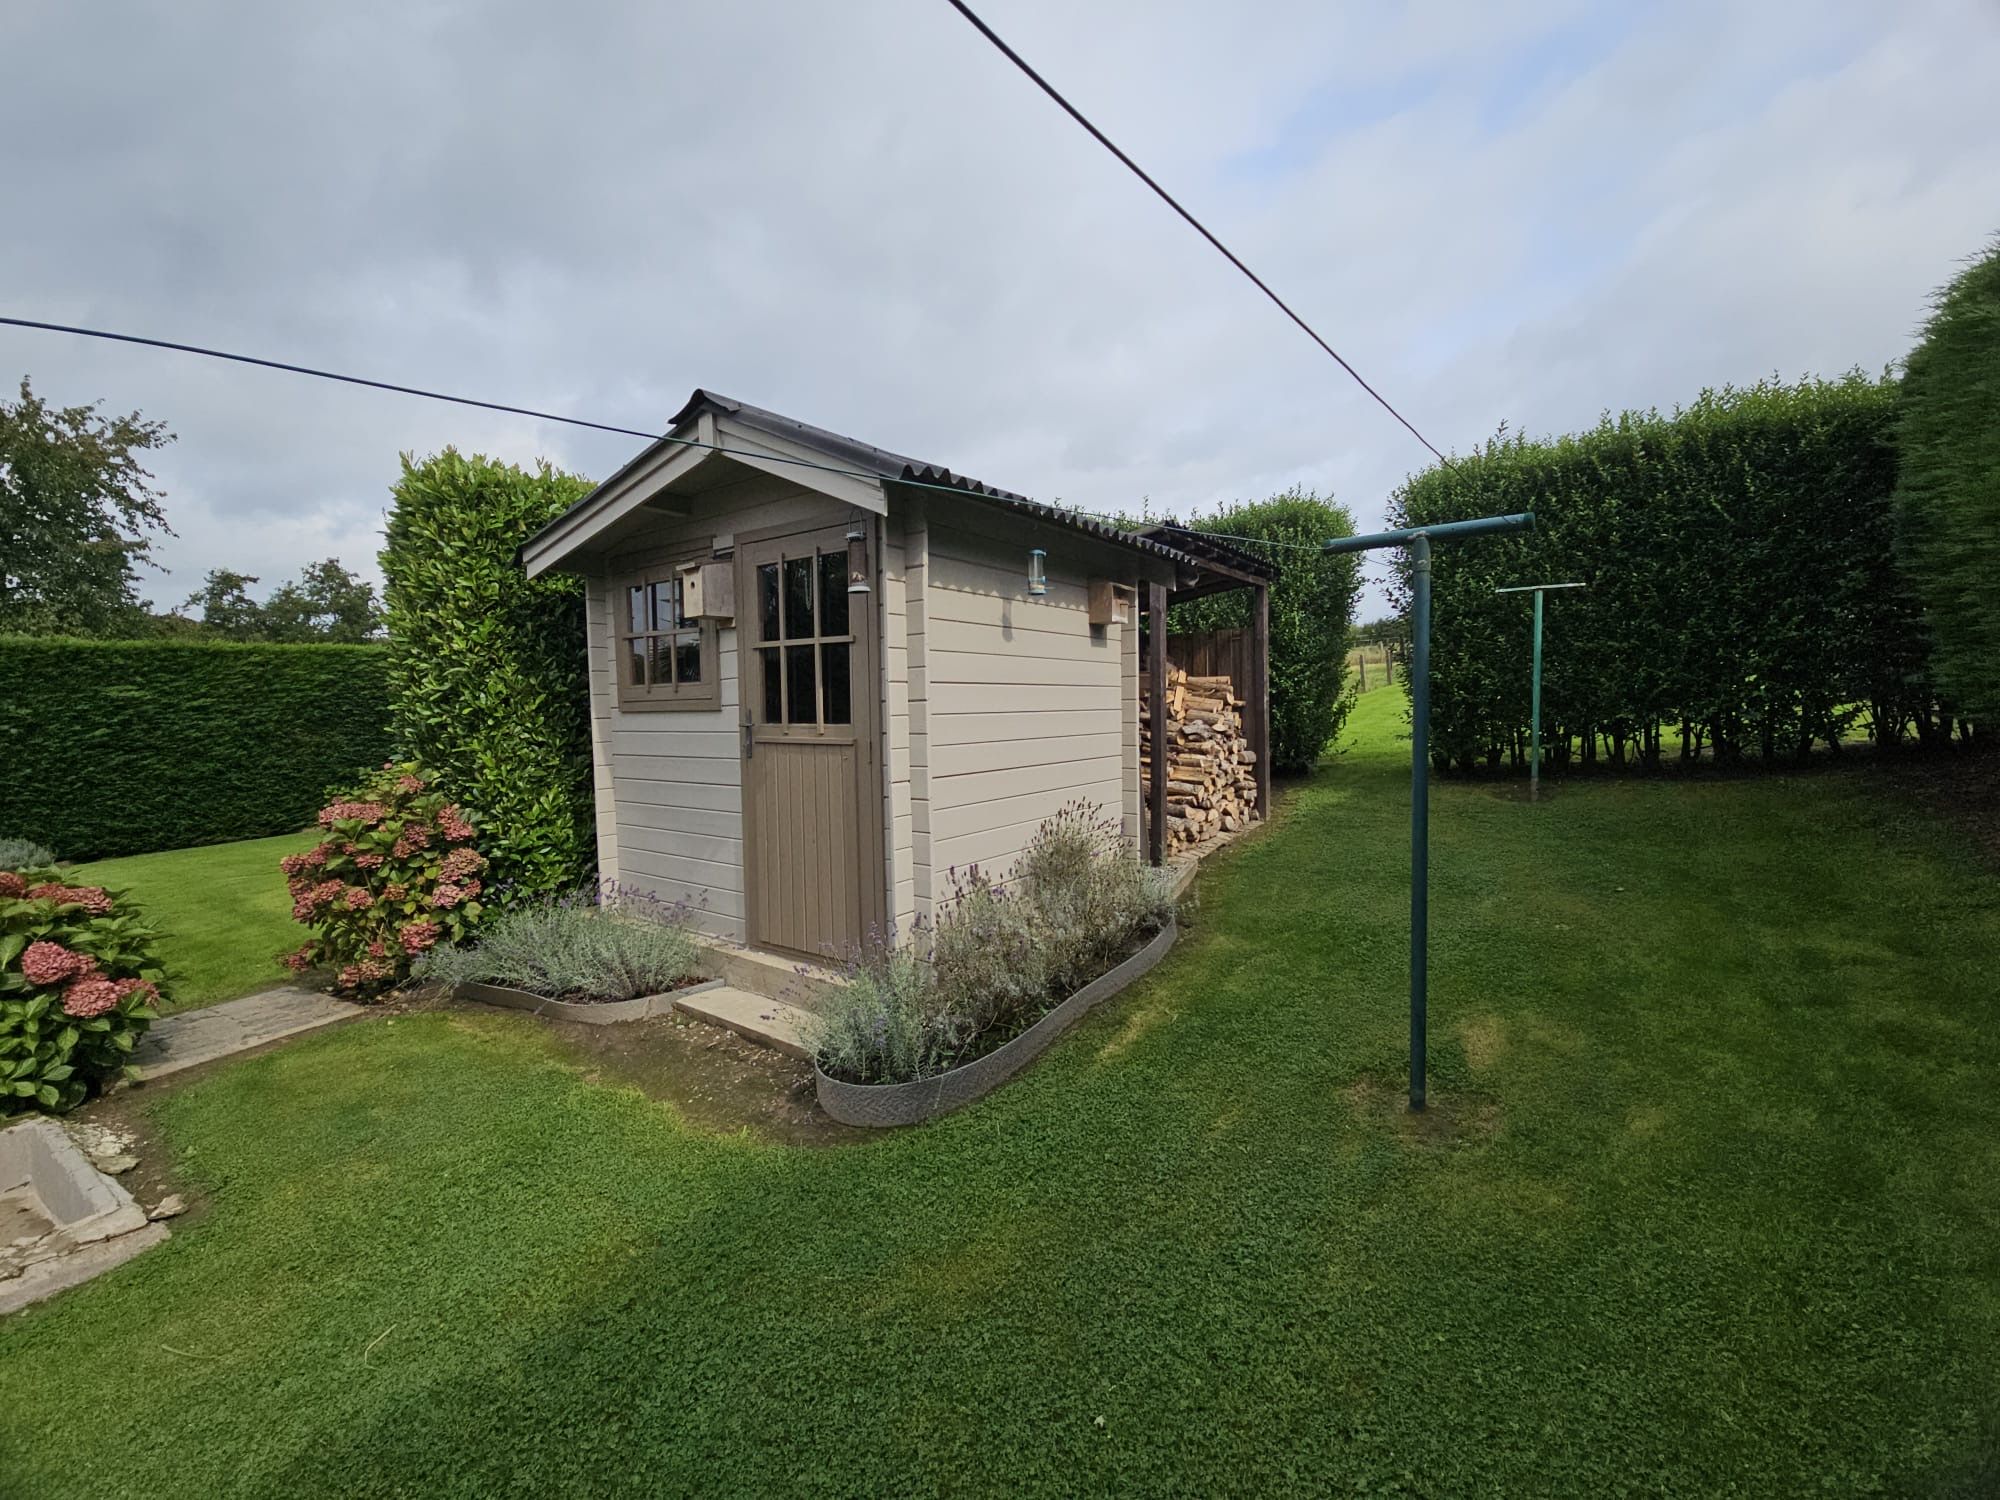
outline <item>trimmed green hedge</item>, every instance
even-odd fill
[[[1899,487],[1896,494],[1899,540],[1913,585],[1923,597],[1933,650],[1932,670],[1941,689],[1963,715],[1988,728],[2000,723],[2000,240],[1940,293],[1922,340],[1910,356],[1901,390]]]
[[[1396,493],[1390,520],[1396,527],[1532,509],[1538,517],[1534,532],[1438,547],[1433,558],[1432,745],[1437,764],[1461,770],[1525,760],[1529,726],[1531,612],[1529,595],[1494,593],[1500,585],[1579,580],[1591,587],[1549,596],[1542,737],[1548,759],[1656,767],[1668,755],[1729,761],[1793,759],[1862,727],[1879,742],[1947,737],[1951,725],[1930,683],[1918,602],[1895,561],[1891,497],[1896,481],[1896,387],[1860,376],[1708,392],[1673,415],[1628,412],[1584,434],[1540,441],[1504,437],[1448,469],[1428,469]]]
[[[400,749],[423,764],[474,818],[495,886],[517,894],[561,891],[590,878],[596,855],[583,586],[573,575],[527,579],[517,556],[522,543],[590,490],[589,481],[542,464],[534,471],[450,449],[417,462],[405,455],[381,557],[390,641],[393,732]]]
[[[1230,538],[1229,543],[1278,566],[1270,592],[1270,678],[1273,769],[1289,773],[1310,771],[1340,733],[1353,699],[1346,693],[1346,657],[1360,583],[1360,566],[1355,556],[1323,553],[1318,545],[1329,538],[1354,534],[1349,511],[1308,491],[1293,489],[1261,502],[1244,502],[1191,518],[1183,524]],[[1249,590],[1232,590],[1171,607],[1171,632],[1248,627],[1254,598]]]
[[[0,834],[35,839],[74,861],[284,833],[310,824],[329,786],[388,756],[387,651],[379,646],[0,637]]]

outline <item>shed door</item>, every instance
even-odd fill
[[[744,753],[746,909],[750,942],[815,959],[848,956],[883,919],[885,894],[876,698],[877,681],[874,594],[848,594],[848,544],[844,527],[759,541],[739,547],[739,653]]]

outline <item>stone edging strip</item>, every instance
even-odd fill
[[[897,1084],[854,1084],[832,1078],[814,1065],[818,1103],[836,1122],[863,1127],[888,1127],[915,1124],[955,1110],[991,1092],[1041,1055],[1092,1008],[1123,990],[1162,960],[1178,938],[1177,924],[1170,921],[1145,947],[1108,972],[1091,981],[1018,1036],[985,1056],[927,1079]]]
[[[623,1001],[580,1003],[553,1000],[522,990],[475,982],[462,983],[454,987],[454,998],[523,1010],[587,1024],[608,1024],[669,1015],[677,998],[720,987],[724,980],[710,979],[672,991]]]

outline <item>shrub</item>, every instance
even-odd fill
[[[374,995],[407,977],[415,958],[439,944],[460,942],[483,909],[485,859],[473,845],[476,829],[415,763],[390,763],[320,811],[321,840],[312,848],[279,861],[293,899],[293,918],[314,928],[314,938],[282,959],[293,970],[331,969],[336,988],[358,999]]]
[[[650,895],[608,892],[529,900],[514,904],[481,926],[476,943],[464,948],[433,947],[415,965],[414,976],[442,984],[476,982],[510,987],[558,1000],[628,1000],[676,989],[697,973],[700,950],[693,936],[690,910],[683,904],[669,905]]]
[[[54,868],[46,865],[0,870],[0,1115],[31,1109],[68,1110],[124,1072],[137,1041],[158,1013],[160,969],[150,950],[157,934],[125,899],[97,887],[66,886]]]
[[[1529,727],[1531,606],[1523,595],[1495,595],[1495,587],[1540,581],[1587,581],[1591,587],[1549,596],[1542,736],[1548,758],[1657,766],[1672,739],[1688,759],[1708,748],[1719,759],[1797,757],[1864,721],[1879,741],[1937,730],[1916,603],[1894,562],[1889,501],[1895,475],[1893,387],[1855,376],[1709,392],[1675,414],[1627,413],[1586,434],[1536,442],[1502,435],[1478,454],[1416,476],[1393,499],[1391,524],[1399,526],[1532,509],[1534,532],[1436,548],[1433,559],[1432,742],[1438,765],[1459,768],[1525,762]]]
[[[997,884],[975,867],[955,879],[952,896],[931,928],[920,928],[907,944],[875,943],[844,970],[841,983],[805,1021],[806,1037],[824,1072],[851,1082],[905,1082],[926,1077],[991,1050],[1030,1026],[1063,999],[1122,959],[1139,936],[1162,927],[1172,915],[1164,884],[1096,808],[1076,802],[1043,824],[1025,853],[1012,886]]]
[[[804,1031],[821,1068],[830,1075],[857,1083],[892,1083],[924,1079],[957,1063],[966,1043],[961,1020],[942,1000],[927,956],[917,945],[897,946],[885,942],[873,944],[843,971],[842,982],[819,1000],[817,1009],[804,1012]]]
[[[1028,924],[1049,983],[1059,995],[1072,992],[1121,960],[1137,936],[1161,929],[1170,917],[1172,904],[1160,873],[1142,864],[1116,824],[1088,802],[1075,802],[1041,824],[1016,868],[1030,914]]]
[[[1300,772],[1312,769],[1342,728],[1351,701],[1345,692],[1347,646],[1361,575],[1356,556],[1326,554],[1317,549],[1325,539],[1354,533],[1347,509],[1296,488],[1266,501],[1238,504],[1179,524],[1236,538],[1228,543],[1264,558],[1279,569],[1270,589],[1270,666],[1272,765],[1277,771]],[[1250,590],[1232,590],[1172,607],[1169,624],[1172,633],[1249,627],[1253,602]]]
[[[1940,292],[1920,343],[1911,354],[1900,391],[1900,474],[1895,498],[1899,547],[1914,587],[1923,601],[1933,649],[1932,666],[1940,691],[1968,716],[1988,726],[2000,722],[2000,240]]]
[[[380,646],[247,644],[174,640],[117,641],[0,637],[0,805],[11,831],[82,860],[293,832],[309,823],[328,786],[389,754],[386,651]]]
[[[418,464],[405,456],[381,559],[391,645],[390,690],[393,730],[399,752],[426,764],[462,794],[468,811],[486,832],[495,878],[522,892],[552,894],[586,881],[596,861],[582,582],[567,575],[528,580],[516,557],[521,544],[590,489],[588,481],[543,465],[535,472],[449,449]]]
[[[23,838],[0,837],[0,871],[15,871],[55,866],[56,862],[54,853],[39,843]]]

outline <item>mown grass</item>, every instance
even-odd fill
[[[858,1146],[808,1151],[694,1131],[664,1107],[569,1068],[531,1017],[460,1012],[350,1026],[229,1067],[160,1099],[153,1115],[206,1206],[160,1250],[0,1329],[0,1474],[18,1495],[805,1493],[1737,1495],[1989,1493],[2000,1388],[2000,1034],[1992,978],[2000,895],[1955,839],[1857,772],[1739,781],[1587,784],[1533,808],[1505,790],[1441,785],[1434,817],[1433,1128],[1415,1132],[1402,1112],[1407,807],[1398,693],[1359,706],[1354,749],[1286,797],[1275,825],[1204,878],[1199,916],[1179,952],[1016,1083],[960,1116]]]
[[[277,863],[285,855],[309,847],[315,835],[300,833],[97,861],[79,866],[73,879],[126,892],[164,933],[157,950],[168,971],[169,1010],[182,1010],[232,999],[282,982],[290,977],[277,960],[278,953],[298,946],[306,934],[290,920],[291,901]]]

